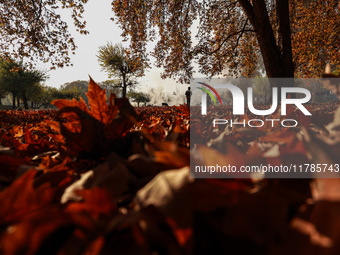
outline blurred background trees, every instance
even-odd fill
[[[80,92],[77,87],[68,86],[64,86],[59,89],[46,86],[42,83],[48,78],[46,72],[32,68],[22,62],[15,62],[14,60],[0,59],[0,98],[3,98],[10,94],[12,105],[12,109],[14,109],[21,106],[21,102],[25,109],[32,108],[49,107],[52,100],[60,98],[68,99],[79,98]],[[87,90],[87,81],[84,86]]]
[[[21,99],[23,103],[25,108],[28,109],[28,104],[29,96],[34,94],[34,91],[36,91],[38,86],[40,86],[41,82],[45,81],[47,77],[46,73],[38,70],[32,69],[28,69],[28,67],[21,62],[16,62],[12,60],[2,59],[0,61],[0,87],[12,96],[13,108],[15,108],[17,99],[17,103]]]
[[[117,83],[116,87],[121,87],[122,89],[122,97],[126,97],[127,91],[127,87],[136,85],[135,78],[144,75],[144,68],[140,65],[139,61],[135,59],[130,56],[128,51],[120,44],[113,44],[109,41],[106,45],[99,47],[97,58],[100,65],[103,71],[107,72],[110,78],[118,78],[120,81],[120,86]]]
[[[132,102],[136,102],[137,103],[137,107],[141,106],[140,105],[140,103],[144,103],[144,106],[146,106],[146,103],[150,102],[150,97],[146,94],[142,92],[130,91],[131,92],[127,93],[128,98],[130,98]]]

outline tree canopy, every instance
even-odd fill
[[[227,70],[227,74],[252,76],[258,68],[258,64],[262,62],[268,77],[317,76],[321,76],[320,69],[328,60],[334,65],[340,64],[339,38],[337,34],[340,22],[339,7],[339,1],[325,0],[300,1],[296,0],[232,0],[228,1],[204,0],[153,1],[147,0],[138,1],[122,0],[114,0],[112,4],[116,19],[123,30],[123,36],[131,42],[132,53],[142,61],[148,61],[146,51],[148,42],[154,41],[160,37],[150,55],[155,56],[157,66],[164,68],[163,78],[173,77],[182,82],[189,82],[193,74],[193,61],[197,62],[201,73],[211,76],[223,73]],[[192,34],[193,28],[198,23],[198,28],[195,40]]]
[[[12,60],[2,59],[0,61],[0,87],[5,91],[12,94],[13,100],[13,107],[15,107],[15,98],[20,99],[18,98],[22,98],[25,108],[28,108],[28,94],[34,94],[29,92],[32,90],[34,91],[36,86],[39,86],[39,84],[47,79],[47,75],[42,71],[37,70],[28,68],[23,62],[16,62]]]
[[[30,90],[29,98],[31,101],[31,107],[34,108],[38,109],[42,107],[49,108],[49,107],[53,107],[51,103],[53,100],[60,99],[68,99],[70,100],[74,98],[79,98],[79,92],[74,90],[69,90],[61,88],[59,89],[52,87],[44,86],[40,85],[34,87],[34,90]]]
[[[255,75],[260,65],[264,65],[266,73],[269,77],[314,77],[319,76],[327,61],[334,66],[340,65],[340,56],[338,31],[340,25],[339,0],[313,0],[309,1],[289,0],[230,0],[226,1],[202,0],[153,1],[149,0],[112,0],[112,8],[116,16],[116,20],[123,30],[123,36],[130,41],[131,51],[124,50],[128,57],[134,61],[132,66],[135,70],[147,67],[150,61],[150,55],[156,58],[156,66],[164,68],[163,78],[169,77],[176,78],[182,82],[188,82],[193,75],[193,61],[199,63],[199,71],[203,74],[211,76],[223,73],[228,74],[250,76]],[[75,52],[76,46],[67,24],[58,13],[58,9],[69,9],[77,30],[83,34],[87,34],[85,27],[86,23],[83,19],[84,6],[89,0],[38,0],[32,1],[20,0],[16,1],[0,0],[0,54],[7,59],[20,57],[36,61],[50,62],[53,68],[69,65],[71,53]],[[148,41],[154,45],[154,50],[148,54],[147,47]]]
[[[340,1],[329,0],[319,1],[314,0],[312,1],[296,1],[292,2],[291,11],[292,18],[291,23],[293,33],[292,40],[293,58],[295,66],[295,70],[296,76],[303,77],[319,77],[324,72],[326,63],[331,63],[333,66],[333,70],[340,67],[340,38],[339,34],[340,22]]]
[[[132,99],[132,101],[136,102],[138,107],[139,107],[140,103],[145,103],[150,102],[150,97],[149,95],[142,92],[130,91],[127,95],[128,97]]]
[[[107,98],[109,98],[110,94],[113,93],[118,97],[121,97],[122,93],[121,85],[121,81],[119,78],[115,78],[115,79],[106,80],[101,82],[98,82],[98,84],[101,88],[105,89],[107,94]]]
[[[62,20],[60,15],[55,11],[59,8],[71,10],[74,23],[78,31],[83,34],[89,33],[85,29],[86,22],[82,20],[82,14],[84,11],[84,4],[89,0],[31,0],[33,1],[21,0],[12,1],[4,0],[0,0],[0,51],[2,55],[11,58],[25,57],[33,61],[51,62],[52,68],[58,67],[62,67],[69,64],[70,59],[69,54],[75,52],[76,47],[74,39],[68,30],[68,24]]]
[[[131,86],[136,84],[133,78],[141,76],[144,74],[144,68],[140,61],[134,58],[129,55],[127,50],[120,44],[113,44],[109,41],[106,45],[100,46],[97,57],[101,67],[103,71],[107,72],[110,78],[115,77],[121,79],[122,96],[126,98],[127,86]]]

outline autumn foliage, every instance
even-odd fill
[[[339,183],[338,179],[271,179],[194,179],[189,176],[189,164],[190,130],[202,141],[198,148],[202,160],[208,161],[210,156],[220,157],[215,148],[225,146],[224,159],[236,163],[252,160],[271,160],[272,164],[294,160],[312,162],[317,157],[326,157],[334,163],[339,163],[339,112],[337,103],[308,106],[316,118],[306,120],[301,128],[262,130],[255,132],[243,129],[221,130],[200,129],[198,123],[209,119],[190,119],[189,106],[133,108],[126,99],[117,98],[112,94],[108,99],[105,92],[91,79],[88,90],[89,107],[81,100],[57,100],[52,103],[60,110],[30,111],[1,111],[0,156],[0,254],[334,254],[340,250],[339,243]],[[216,136],[209,146],[205,146],[207,132]],[[217,113],[225,117],[226,111]]]
[[[130,41],[131,54],[138,57],[141,63],[150,62],[148,54],[148,46],[152,45],[153,49],[150,53],[156,60],[156,66],[164,68],[163,78],[168,77],[175,78],[184,83],[189,83],[195,72],[194,63],[198,64],[200,73],[210,77],[217,75],[232,75],[250,77],[255,77],[265,70],[268,77],[320,77],[326,63],[330,63],[335,69],[340,63],[339,38],[338,34],[340,21],[339,8],[339,1],[323,0],[300,1],[296,0],[267,1],[263,0],[252,1],[248,0],[216,1],[181,0],[173,1],[148,1],[114,0],[111,5],[115,15],[114,20],[120,25],[123,31],[122,35],[125,39]]]

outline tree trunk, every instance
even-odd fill
[[[12,93],[12,109],[15,109],[16,108],[15,99],[16,101],[16,96]]]
[[[25,90],[23,90],[22,98],[23,98],[24,107],[25,109],[29,109],[28,103],[26,95]]]
[[[17,107],[20,107],[20,100],[19,96],[16,97],[17,101]]]
[[[0,105],[4,105],[2,103],[2,98],[0,98]]]
[[[257,39],[258,41],[266,70],[267,76],[271,78],[282,77],[284,73],[283,70],[282,61],[280,57],[280,53],[277,46],[272,27],[270,23],[266,7],[264,0],[254,0],[253,11],[254,9],[254,14],[253,25],[256,32]]]
[[[284,68],[284,77],[294,77],[294,67],[292,55],[291,36],[290,24],[289,15],[289,1],[287,0],[276,0],[277,10],[277,14],[279,22],[279,33],[281,36],[281,42],[282,60]]]
[[[127,85],[123,85],[123,88],[122,97],[126,97],[127,89]]]
[[[254,0],[252,6],[248,0],[239,0],[240,5],[242,6],[255,31],[268,78],[273,78],[294,77],[294,68],[292,60],[291,38],[289,18],[289,7],[288,0],[277,0],[277,4],[276,9],[279,21],[279,35],[283,45],[280,48],[275,38],[273,30],[270,22],[266,5],[264,0]],[[272,87],[274,84],[270,83]],[[275,84],[275,86],[279,86]]]
[[[127,86],[126,75],[124,74],[122,75],[123,83],[123,87],[122,96],[123,98],[126,97]]]

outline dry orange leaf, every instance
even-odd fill
[[[12,185],[0,193],[0,201],[1,205],[0,210],[0,223],[16,221],[20,220],[29,213],[33,211],[37,210],[41,207],[47,205],[53,199],[54,191],[50,187],[48,183],[46,183],[35,189],[33,187],[33,183],[34,177],[38,171],[34,170],[30,170],[12,183]]]

